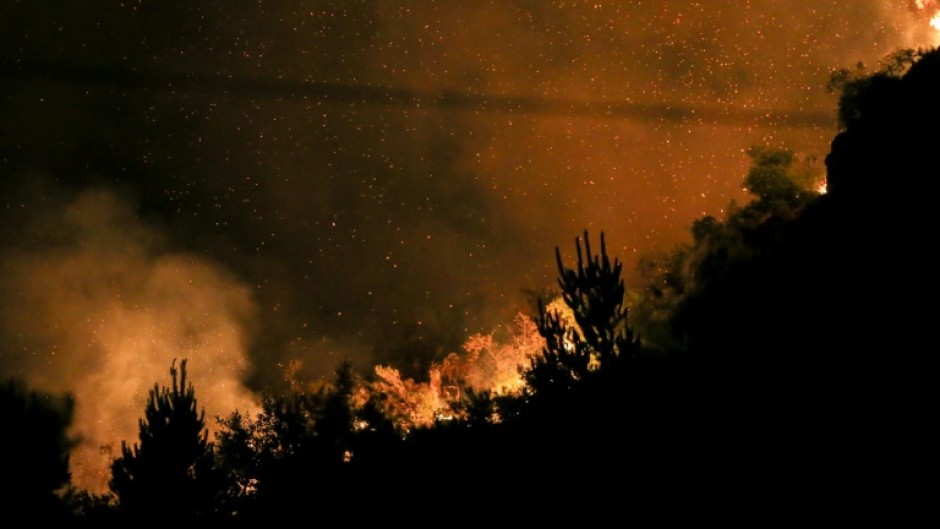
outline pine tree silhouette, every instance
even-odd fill
[[[213,450],[205,428],[204,409],[198,412],[194,389],[191,383],[187,384],[185,358],[177,371],[175,359],[171,368],[172,386],[160,388],[157,384],[150,392],[144,418],[139,421],[139,443],[129,447],[126,442],[122,442],[122,455],[112,463],[111,490],[118,496],[120,512],[135,518],[182,518],[208,515],[212,513],[216,487],[213,472]]]
[[[636,358],[640,350],[639,342],[627,325],[628,311],[624,304],[625,286],[621,277],[622,263],[615,258],[612,262],[607,254],[604,233],[600,235],[600,255],[592,254],[588,233],[585,231],[583,240],[576,240],[577,264],[575,268],[567,268],[562,261],[560,252],[556,247],[556,258],[559,274],[558,281],[565,304],[573,311],[574,325],[565,322],[557,312],[549,311],[543,302],[539,302],[538,330],[546,341],[542,355],[534,360],[532,366],[525,374],[528,387],[536,393],[549,390],[569,389],[576,383],[592,376],[594,372],[604,375],[617,371]]]

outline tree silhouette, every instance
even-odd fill
[[[627,324],[628,311],[624,305],[625,286],[621,278],[622,264],[615,258],[612,264],[606,253],[605,235],[601,231],[600,238],[601,250],[599,255],[592,255],[588,233],[584,232],[584,256],[580,244],[576,240],[577,258],[577,269],[567,269],[562,262],[560,251],[556,248],[556,260],[560,276],[558,280],[564,301],[572,310],[581,338],[597,356],[601,366],[637,352],[636,343]],[[589,260],[585,267],[585,257]]]
[[[928,344],[933,340],[934,312],[928,308],[935,293],[936,261],[933,244],[936,223],[936,195],[932,190],[937,177],[937,125],[940,121],[940,49],[896,52],[879,70],[844,85],[839,104],[843,129],[833,140],[826,160],[831,204],[817,216],[815,224],[835,235],[824,271],[828,289],[840,300],[825,322],[829,333],[839,333],[838,372],[854,399],[852,427],[882,445],[869,444],[881,451],[890,446],[906,459],[925,455],[914,450],[928,421],[923,419],[933,413],[934,373]]]
[[[522,478],[500,490],[509,495],[512,487],[521,486],[537,497],[555,497],[568,504],[588,502],[607,513],[614,497],[628,490],[638,492],[654,487],[683,463],[677,441],[689,438],[677,406],[680,385],[669,378],[671,365],[646,353],[629,325],[621,261],[608,257],[605,236],[601,233],[599,253],[593,253],[588,232],[576,241],[576,261],[573,267],[566,266],[556,248],[556,255],[562,299],[572,313],[568,317],[540,302],[537,328],[546,341],[542,353],[523,374],[527,384],[522,396],[514,402],[500,403],[500,413],[505,420],[476,435],[489,442],[485,456],[478,459],[481,469],[496,461],[492,467]],[[619,485],[610,489],[601,484],[616,481]],[[470,469],[483,478],[486,471]]]
[[[576,240],[577,268],[567,268],[562,261],[560,250],[556,248],[556,261],[559,273],[558,282],[564,302],[571,310],[575,322],[565,322],[558,311],[550,311],[542,300],[539,301],[538,331],[546,341],[542,356],[535,357],[530,368],[524,375],[530,391],[535,393],[570,389],[578,382],[586,379],[594,373],[609,374],[637,357],[640,349],[638,341],[627,325],[628,311],[624,303],[625,287],[621,277],[622,265],[618,259],[611,260],[607,257],[605,235],[600,233],[600,255],[592,254],[588,234],[585,230],[582,249],[582,240]]]
[[[198,411],[194,388],[186,376],[186,360],[183,359],[178,371],[174,361],[170,370],[172,384],[170,388],[156,386],[150,391],[144,418],[139,421],[139,442],[131,446],[122,441],[122,454],[112,464],[111,490],[117,495],[121,512],[134,518],[165,519],[180,517],[184,518],[213,514],[214,502],[218,488],[213,470],[213,450],[206,431],[203,410]]]
[[[256,519],[273,512],[286,516],[306,512],[308,499],[315,498],[334,508],[340,499],[354,496],[351,483],[353,470],[373,452],[382,448],[376,434],[392,433],[391,423],[381,424],[377,409],[370,407],[369,428],[357,432],[353,424],[357,418],[351,403],[354,381],[351,365],[346,361],[337,368],[332,384],[313,391],[265,397],[261,411],[255,418],[248,418],[236,413],[221,421],[222,429],[219,433],[219,465],[232,484],[227,490],[228,507],[238,510],[242,519]],[[371,464],[376,466],[381,463],[373,460]]]
[[[898,53],[880,72],[843,74],[840,118],[843,129],[833,141],[826,162],[828,193],[811,198],[779,178],[794,170],[790,156],[758,156],[748,178],[748,188],[757,195],[752,203],[734,210],[723,220],[705,218],[693,227],[694,240],[675,260],[667,261],[655,289],[670,306],[656,306],[684,353],[683,366],[690,375],[685,391],[694,396],[689,407],[714,442],[700,444],[729,469],[759,469],[765,475],[816,475],[823,467],[843,485],[862,475],[874,476],[908,454],[931,401],[924,343],[930,343],[931,311],[915,309],[933,292],[929,279],[935,275],[929,230],[936,224],[933,193],[926,192],[936,176],[936,125],[940,120],[940,51]],[[735,446],[734,439],[746,439],[746,445]]]
[[[819,201],[820,195],[813,189],[822,179],[822,169],[813,157],[801,158],[786,150],[755,146],[747,151],[753,162],[743,182],[755,199],[742,207],[732,202],[724,219],[706,216],[692,223],[692,243],[682,244],[663,258],[646,260],[641,269],[647,281],[637,304],[635,323],[649,346],[680,354],[692,351],[695,355],[712,360],[718,355],[734,358],[739,350],[747,356],[755,347],[752,319],[759,319],[761,313],[754,310],[760,300],[751,300],[756,285],[765,284],[770,277],[779,285],[819,258],[808,251],[797,263],[785,263],[780,256],[788,242],[790,227],[809,206]],[[747,338],[740,344],[730,344],[735,337]],[[764,266],[775,267],[771,275]]]
[[[0,487],[0,511],[9,518],[27,514],[32,520],[55,520],[64,518],[66,511],[56,491],[67,484],[70,476],[68,451],[73,444],[66,433],[72,419],[73,403],[70,397],[59,397],[28,390],[22,385],[12,380],[0,387],[0,415],[7,427],[0,437],[0,463],[3,469],[3,478]]]

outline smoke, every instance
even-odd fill
[[[71,199],[20,198],[18,218],[11,223],[20,230],[17,245],[7,245],[0,257],[0,291],[5,302],[0,309],[1,377],[21,377],[32,387],[46,391],[71,393],[77,400],[72,434],[80,441],[72,456],[73,484],[96,491],[106,488],[110,458],[120,455],[120,441],[134,442],[148,392],[156,382],[166,386],[172,359],[189,358],[190,377],[211,424],[213,415],[254,408],[254,396],[242,384],[249,368],[246,350],[255,309],[248,289],[206,258],[168,250],[160,232],[140,222],[126,202],[110,191],[86,190]]]
[[[104,321],[165,328],[166,355],[155,360],[142,387],[165,377],[171,357],[184,355],[169,336],[194,334],[185,347],[228,325],[239,329],[248,364],[243,366],[251,388],[282,391],[284,365],[302,359],[304,380],[327,374],[341,358],[351,357],[362,367],[389,361],[407,376],[426,376],[430,358],[440,362],[475,333],[487,332],[528,305],[528,294],[554,284],[552,249],[586,228],[607,231],[610,251],[624,260],[627,283],[639,256],[667,249],[687,236],[690,223],[704,214],[720,215],[731,199],[747,200],[741,188],[752,144],[770,144],[822,159],[836,130],[835,96],[825,90],[830,71],[864,61],[870,65],[899,47],[934,44],[937,34],[914,3],[900,0],[731,2],[711,0],[693,2],[373,1],[298,0],[242,3],[207,1],[181,2],[9,2],[0,6],[0,63],[8,66],[0,88],[0,179],[23,183],[42,171],[72,190],[105,189],[114,207],[84,212],[84,218],[125,210],[126,219],[88,225],[85,237],[66,214],[82,202],[37,203],[37,216],[58,219],[0,235],[18,253],[5,257],[4,310],[18,313],[3,323],[18,357],[3,369],[66,382],[69,368],[48,366],[70,341],[98,351],[88,363],[105,365],[104,342],[115,348],[130,335],[106,336]],[[200,303],[217,302],[213,318],[171,309]],[[202,395],[217,379],[203,380],[199,359],[192,354],[193,379]],[[74,274],[82,256],[102,267],[88,276]],[[179,303],[158,303],[158,277]],[[584,109],[556,108],[564,101],[591,102]],[[594,114],[608,104],[619,112]]]

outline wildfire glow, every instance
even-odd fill
[[[34,350],[23,347],[24,353],[44,360],[30,363],[21,376],[31,385],[47,393],[70,393],[76,400],[75,419],[69,434],[80,440],[70,451],[70,474],[74,486],[97,493],[107,491],[111,460],[120,453],[121,441],[135,442],[147,393],[156,382],[164,384],[172,360],[188,357],[191,379],[195,382],[200,406],[205,406],[208,428],[217,426],[209,417],[237,409],[247,414],[257,407],[255,397],[241,382],[248,365],[246,329],[255,312],[249,290],[212,263],[191,255],[162,252],[155,230],[137,221],[135,210],[116,195],[105,191],[89,191],[57,209],[46,211],[43,220],[57,233],[69,233],[53,246],[30,253],[2,256],[0,268],[4,270],[0,290],[16,288],[29,310],[9,312],[0,321],[0,332],[26,338]],[[18,361],[4,350],[2,363]]]
[[[520,370],[527,366],[535,355],[539,354],[544,343],[532,319],[520,313],[505,329],[507,336],[499,340],[495,334],[473,334],[465,341],[463,354],[452,353],[430,368],[427,383],[402,378],[398,370],[387,366],[376,366],[374,381],[359,388],[355,399],[360,406],[371,398],[378,397],[384,412],[404,431],[418,427],[429,426],[438,420],[448,420],[460,415],[458,404],[467,389],[479,392],[487,391],[497,395],[518,393],[525,385]]]
[[[380,365],[375,367],[375,380],[359,387],[354,398],[354,405],[361,406],[371,399],[377,400],[385,413],[403,431],[430,425],[439,420],[449,420],[461,416],[459,404],[467,390],[502,395],[518,394],[526,387],[521,373],[542,350],[545,342],[538,332],[535,322],[523,313],[518,313],[512,322],[496,332],[488,334],[474,334],[465,341],[462,354],[452,353],[430,368],[427,382],[417,382],[411,379],[403,379],[397,369]],[[563,322],[570,326],[574,325],[573,314],[560,298],[547,305],[547,311],[559,313]]]
[[[827,188],[827,181],[824,179],[817,183],[814,189],[817,193],[822,194],[826,194],[828,189]]]
[[[929,23],[935,30],[940,31],[940,3],[936,0],[915,0],[914,6],[917,10],[930,16]]]

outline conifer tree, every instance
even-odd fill
[[[621,277],[622,263],[617,259],[612,260],[607,256],[604,234],[600,235],[600,255],[592,254],[588,234],[585,230],[584,239],[576,241],[577,263],[575,268],[567,268],[562,261],[560,252],[556,247],[556,255],[562,299],[572,312],[574,322],[565,322],[559,313],[547,309],[543,302],[539,304],[538,330],[546,341],[542,355],[534,360],[532,366],[525,374],[528,385],[533,392],[571,388],[575,383],[589,377],[594,372],[611,373],[637,357],[640,349],[639,343],[627,325],[628,308],[624,305],[625,287]]]
[[[144,418],[139,421],[139,442],[130,447],[126,441],[122,443],[121,455],[112,464],[111,490],[117,495],[121,512],[136,518],[159,518],[204,516],[211,513],[215,495],[213,468],[213,450],[205,427],[204,410],[198,411],[194,389],[186,376],[186,359],[176,369],[175,360],[171,367],[172,387],[155,387],[150,391]]]

